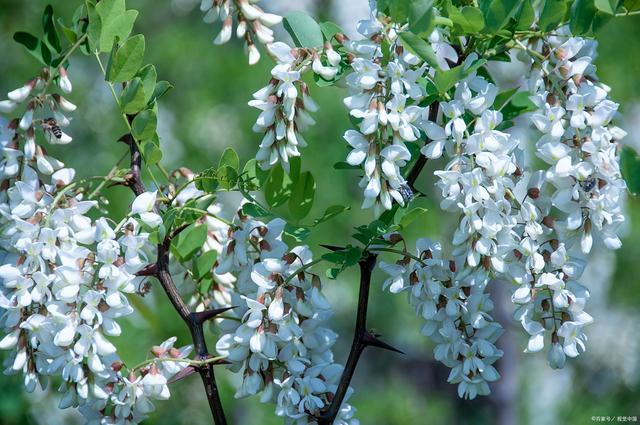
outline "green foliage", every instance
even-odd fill
[[[301,173],[298,179],[296,179],[293,183],[291,195],[289,199],[289,209],[293,217],[299,220],[307,216],[312,208],[315,195],[316,187],[315,181],[311,173],[307,171],[308,172]]]
[[[141,79],[137,77],[127,83],[120,96],[120,105],[124,113],[129,114],[135,114],[141,111],[146,106],[144,88]]]
[[[291,192],[291,181],[288,176],[286,176],[282,167],[279,164],[272,169],[265,183],[264,188],[265,200],[270,207],[275,207],[283,204],[289,199]]]
[[[62,50],[60,41],[53,18],[53,9],[51,5],[46,5],[43,15],[42,22],[44,37],[44,42],[52,49],[59,54]]]
[[[408,50],[416,55],[432,66],[437,68],[437,59],[431,45],[414,33],[407,31],[399,33],[399,37],[403,44]]]
[[[94,20],[91,24],[95,25],[100,34],[99,41],[95,46],[102,52],[109,52],[114,44],[115,40],[123,40],[127,38],[131,31],[137,16],[138,12],[134,10],[126,10],[125,4],[125,0],[102,0],[95,5],[95,11],[99,20]]]
[[[292,11],[284,17],[283,23],[284,27],[292,38],[296,46],[301,47],[313,48],[322,46],[324,41],[323,33],[321,28],[315,20],[307,14],[301,11]]]
[[[640,193],[640,155],[632,149],[628,147],[624,147],[620,152],[621,160],[621,170],[629,191],[633,194],[636,195]]]
[[[156,113],[152,110],[147,109],[137,114],[132,123],[132,135],[138,140],[146,140],[152,138],[156,133],[157,122],[157,118]]]
[[[16,32],[13,37],[15,41],[24,46],[30,54],[43,64],[46,65],[50,65],[52,62],[52,57],[51,52],[47,45],[41,41],[35,36],[29,33],[25,32]]]
[[[550,31],[558,26],[563,20],[567,10],[567,4],[566,0],[544,0],[544,5],[541,12],[538,23],[538,27],[543,31]]]
[[[351,246],[350,245],[345,248],[340,250],[324,254],[321,258],[326,261],[333,264],[326,272],[326,276],[330,279],[336,279],[339,274],[346,269],[357,264],[363,254],[362,248]]]
[[[118,47],[114,46],[112,50],[108,66],[106,72],[106,80],[113,83],[121,83],[129,80],[137,74],[142,64],[145,48],[145,40],[143,35],[139,34],[127,39],[122,46]]]
[[[421,35],[429,35],[433,29],[434,25],[433,4],[433,0],[415,0],[411,2],[409,9],[409,28],[413,33]]]
[[[189,260],[199,251],[206,240],[207,234],[207,226],[205,225],[195,223],[190,225],[181,232],[178,237],[173,239],[172,244],[172,253],[182,262]]]

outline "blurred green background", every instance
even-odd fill
[[[583,282],[591,288],[593,297],[589,311],[597,320],[586,331],[590,339],[587,352],[563,371],[552,371],[546,366],[544,355],[523,355],[524,333],[509,321],[510,303],[504,287],[494,284],[498,317],[508,330],[498,343],[506,354],[499,368],[503,376],[490,397],[469,401],[458,400],[454,387],[445,382],[449,372],[433,361],[432,347],[419,333],[421,325],[403,297],[381,292],[382,276],[376,276],[370,307],[369,325],[408,354],[404,357],[372,349],[365,353],[352,384],[356,392],[351,400],[363,425],[408,424],[580,424],[592,422],[592,416],[640,416],[640,280],[640,200],[627,200],[628,221],[622,249],[616,253],[596,252]],[[159,78],[172,82],[177,87],[160,102],[159,130],[166,168],[185,166],[197,171],[214,165],[226,146],[235,147],[243,162],[253,157],[261,136],[250,131],[258,112],[246,105],[252,93],[267,83],[271,64],[267,58],[251,68],[236,41],[221,47],[212,45],[217,29],[202,22],[197,0],[128,0],[128,7],[141,11],[135,29],[147,37],[146,61],[157,66]],[[344,160],[347,150],[342,134],[349,126],[341,88],[319,89],[310,81],[311,94],[321,107],[314,117],[318,123],[304,135],[310,146],[303,151],[303,168],[314,173],[318,188],[313,217],[326,206],[336,204],[349,205],[351,210],[319,228],[309,242],[344,244],[353,226],[371,221],[370,211],[360,211],[361,196],[356,172],[333,169],[333,163]],[[68,97],[79,106],[69,131],[74,137],[74,143],[56,151],[81,176],[105,174],[126,149],[116,141],[125,130],[93,58],[78,56],[72,59],[70,73],[75,92]],[[629,135],[625,143],[640,146],[640,16],[614,20],[599,33],[600,46],[597,64],[601,79],[612,87],[612,98],[620,103]],[[16,88],[39,70],[36,61],[11,39],[18,29],[39,33],[40,15],[47,2],[36,0],[0,0],[0,93]],[[139,312],[123,321],[125,332],[114,341],[124,359],[134,363],[145,358],[147,348],[177,334],[181,345],[189,343],[188,333],[157,286],[142,302]],[[56,392],[25,395],[18,375],[0,378],[0,424],[73,424],[79,420],[73,412],[56,410]],[[206,424],[211,422],[199,379],[193,378],[171,385],[172,399],[159,404],[147,424]],[[356,274],[346,273],[324,285],[336,312],[334,326],[341,336],[335,348],[337,360],[344,361],[350,343],[356,296]],[[266,7],[282,12],[296,7],[324,19],[336,19],[347,28],[366,15],[365,0],[309,0],[292,2],[272,1]],[[273,405],[262,405],[255,399],[234,400],[234,377],[220,370],[222,395],[230,423],[246,425],[283,423],[273,413]],[[435,164],[429,164],[417,186],[427,195],[417,202],[430,210],[410,227],[411,237],[426,236],[441,240],[453,231],[452,219],[438,212],[432,174]],[[121,216],[132,198],[127,189],[114,188],[107,191],[112,213]],[[51,0],[57,15],[68,20],[79,1]],[[210,335],[210,345],[215,346],[215,335]]]

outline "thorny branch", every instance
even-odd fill
[[[333,424],[345,398],[359,360],[362,353],[367,346],[374,346],[403,354],[401,351],[382,341],[378,337],[367,330],[366,321],[372,272],[377,262],[377,254],[365,251],[364,257],[359,261],[360,275],[360,283],[355,327],[353,340],[347,361],[335,394],[329,406],[318,418],[319,425],[329,425]],[[427,157],[421,154],[407,175],[407,185],[415,192],[415,183],[427,162]],[[439,102],[435,101],[431,106],[428,117],[430,121],[436,122],[439,110]],[[330,249],[341,249],[337,247],[324,246]]]
[[[158,244],[158,250],[156,263],[140,271],[137,275],[146,276],[156,276],[173,306],[189,329],[197,356],[198,360],[204,360],[212,357],[208,350],[204,334],[204,323],[225,311],[229,310],[229,308],[210,310],[202,312],[191,312],[180,295],[169,271],[169,252],[172,239],[180,232],[174,231],[166,236],[164,240]],[[189,372],[198,371],[201,377],[215,425],[226,425],[227,423],[216,382],[214,368],[215,364],[224,364],[225,360],[207,363],[199,366],[189,366]],[[131,158],[131,170],[126,183],[137,196],[145,191],[144,185],[141,178],[141,156],[138,145],[129,133],[120,139],[129,145]],[[134,117],[127,117],[130,121]]]

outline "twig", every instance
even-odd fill
[[[189,329],[197,356],[196,360],[201,362],[196,366],[202,380],[215,425],[226,425],[227,423],[216,382],[214,371],[214,365],[219,362],[207,361],[213,357],[209,353],[205,339],[203,326],[206,321],[225,311],[229,310],[229,308],[192,313],[180,295],[169,271],[169,251],[172,239],[181,231],[175,228],[158,246],[157,260],[154,266],[147,266],[141,275],[154,275],[159,281],[171,303]],[[130,134],[121,139],[129,144],[131,160],[131,175],[129,186],[136,195],[146,192],[141,177],[140,169],[142,160],[139,150],[139,146]]]
[[[354,335],[349,355],[343,372],[335,394],[329,406],[318,418],[318,425],[329,425],[333,423],[342,405],[359,360],[362,353],[367,346],[374,346],[401,353],[400,351],[380,340],[377,335],[370,333],[366,328],[366,322],[368,306],[370,284],[373,270],[377,260],[377,254],[368,253],[359,261],[360,275],[360,282],[356,320]]]

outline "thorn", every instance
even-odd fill
[[[184,369],[173,376],[169,379],[167,383],[170,384],[177,381],[181,380],[195,373],[197,373],[197,368],[191,365],[189,365]]]
[[[191,313],[192,318],[196,323],[201,324],[208,320],[212,319],[221,314],[227,311],[238,307],[236,306],[227,307]]]
[[[331,251],[340,251],[345,249],[345,247],[334,246],[332,245],[320,244],[322,247],[327,249]]]
[[[153,276],[157,275],[157,264],[153,263],[154,264],[148,264],[148,265],[144,267],[135,274],[137,276]]]
[[[378,338],[379,334],[373,334],[368,331],[365,331],[363,336],[362,341],[365,346],[373,346],[395,352],[405,355],[404,352],[390,345],[383,341]]]

